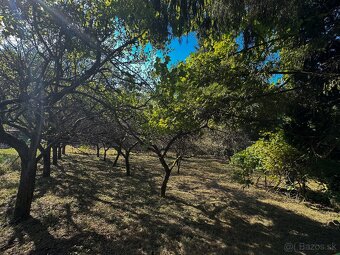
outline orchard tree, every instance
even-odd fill
[[[110,63],[111,68],[119,67],[121,61],[136,41],[136,37],[131,37],[128,32],[123,30],[124,25],[122,20],[117,19],[113,9],[104,2],[79,1],[74,3],[61,1],[21,1],[16,3],[1,1],[1,22],[3,26],[1,30],[0,64],[0,141],[9,145],[17,151],[21,160],[21,177],[14,212],[14,220],[26,219],[29,215],[35,184],[37,150],[41,141],[43,131],[46,127],[45,122],[48,109],[57,105],[67,95],[74,92],[78,87],[86,85],[90,81],[96,79],[105,64]],[[6,132],[7,127],[14,127],[22,133],[23,140]]]
[[[175,87],[168,83],[161,82],[154,84],[154,89],[141,91],[137,89],[131,91],[122,89],[113,101],[117,104],[126,106],[119,108],[115,107],[111,108],[121,129],[125,131],[123,147],[128,140],[125,140],[125,135],[132,139],[127,148],[133,148],[138,143],[143,147],[148,149],[156,154],[164,170],[164,178],[161,187],[161,196],[165,197],[167,185],[173,168],[180,159],[180,155],[175,159],[169,162],[169,153],[176,141],[189,135],[197,133],[206,126],[206,120],[199,118],[192,110],[186,103],[179,98]],[[124,149],[127,154],[129,150]]]

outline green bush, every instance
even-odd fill
[[[277,181],[277,187],[282,181],[286,181],[287,189],[294,189],[297,184],[301,190],[305,189],[307,157],[297,149],[289,144],[285,141],[283,131],[280,130],[276,132],[269,132],[263,133],[261,138],[253,144],[244,150],[234,155],[231,160],[231,163],[239,167],[239,168],[235,170],[234,177],[244,184],[249,185],[254,183],[253,179],[255,177],[259,178],[264,177],[267,182],[267,180]]]
[[[248,148],[232,156],[231,161],[232,164],[238,166],[234,171],[233,177],[239,182],[245,185],[246,186],[253,184],[252,177],[254,173],[254,171],[257,171],[262,170],[263,167],[259,157],[256,156],[253,152],[251,147],[248,147]]]

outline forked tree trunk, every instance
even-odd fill
[[[52,161],[53,165],[57,165],[58,163],[58,152],[57,147],[55,144],[53,147],[53,152]]]
[[[48,146],[44,152],[43,159],[44,166],[43,164],[43,177],[50,177],[51,167],[51,148],[49,147]]]

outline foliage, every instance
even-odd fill
[[[252,177],[255,171],[262,169],[262,165],[260,161],[260,158],[253,154],[250,148],[252,147],[249,147],[244,150],[239,152],[232,156],[231,161],[232,164],[239,167],[234,170],[234,178],[238,181],[246,186],[253,184]]]
[[[166,98],[161,102],[169,102],[170,107],[175,111],[182,116],[187,116],[188,122],[192,122],[195,120],[205,120],[211,122],[223,123],[228,126],[233,126],[253,127],[260,124],[262,127],[272,125],[280,115],[282,102],[274,95],[281,89],[270,85],[269,79],[271,75],[267,70],[271,68],[272,63],[266,62],[266,52],[262,49],[256,52],[251,56],[238,53],[238,46],[232,35],[225,34],[221,40],[216,41],[208,39],[204,41],[201,49],[196,53],[191,55],[186,61],[169,70],[165,67],[166,63],[157,64],[156,69],[161,79],[160,83],[157,87],[158,94]],[[268,94],[275,94],[271,96],[263,96]]]
[[[236,171],[236,177],[238,177],[240,181],[247,185],[253,184],[252,180],[254,176],[265,176],[272,180],[276,180],[280,182],[283,177],[286,180],[287,184],[293,187],[296,183],[303,185],[306,180],[306,162],[305,155],[285,141],[283,130],[281,130],[274,132],[269,132],[263,133],[261,138],[252,145],[233,156],[231,161],[231,163],[241,168]]]

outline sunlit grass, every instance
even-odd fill
[[[16,151],[14,149],[10,148],[11,149],[0,149],[0,165],[10,161],[14,158],[16,158],[18,155]]]
[[[20,161],[20,160],[16,151],[12,148],[8,149],[0,149],[0,176],[4,174],[13,170],[19,170],[20,166],[19,167]]]

